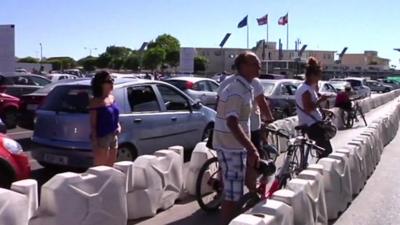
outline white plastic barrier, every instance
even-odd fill
[[[205,142],[200,142],[202,143],[198,143],[193,151],[189,164],[189,168],[186,175],[185,182],[185,187],[187,192],[191,195],[195,195],[196,193],[196,183],[199,172],[204,163],[209,159],[216,156],[216,155],[215,151],[208,149]]]
[[[273,200],[274,199],[269,199],[267,200],[262,202],[258,204],[252,209],[250,211],[251,214],[257,214],[255,215],[261,214],[270,215],[274,217],[274,222],[276,222],[272,224],[287,225],[293,225],[294,223],[293,219],[294,217],[294,213],[293,208],[286,204],[282,202]]]
[[[349,142],[348,145],[351,145],[358,146],[357,151],[359,151],[359,152],[358,156],[363,159],[362,160],[364,164],[364,169],[368,178],[372,173],[374,171],[375,165],[373,162],[372,157],[370,153],[367,149],[365,140],[353,140]]]
[[[324,183],[326,200],[327,206],[328,218],[333,219],[337,218],[338,214],[346,209],[347,205],[352,198],[351,182],[350,177],[350,171],[339,161],[335,159],[329,158],[323,158],[317,163],[324,166]]]
[[[280,223],[277,223],[274,217],[270,215],[262,214],[256,214],[258,215],[250,214],[241,214],[235,218],[228,224],[231,225],[280,225]]]
[[[99,225],[126,225],[127,217],[126,190],[126,179],[123,173],[113,168],[102,166],[90,168],[86,173],[80,174],[68,172],[56,175],[45,184],[42,187],[41,204],[37,214],[30,221],[29,225],[68,225],[75,224],[90,225],[94,224]]]
[[[369,135],[359,135],[352,140],[354,141],[358,141],[362,142],[367,154],[368,155],[367,160],[369,159],[369,161],[371,168],[371,175],[376,167],[376,166],[379,161],[380,157],[378,156],[377,155],[375,150],[373,146],[373,138]]]
[[[0,188],[0,224],[9,225],[27,225],[29,220],[33,215],[37,208],[38,204],[38,200],[37,196],[38,192],[37,188],[38,188],[37,182],[34,180],[25,180],[21,181],[15,182],[12,185],[11,190],[8,190]]]
[[[339,149],[334,152],[336,153],[340,153],[345,154],[349,161],[349,165],[351,180],[352,192],[353,196],[359,193],[362,189],[364,185],[366,178],[366,172],[361,171],[362,168],[361,163],[362,163],[356,154],[355,149],[353,149],[357,147],[353,146],[355,147],[351,150],[349,149]]]
[[[310,183],[306,180],[299,179],[295,178],[290,181],[287,185],[287,190],[283,191],[278,191],[274,193],[272,198],[275,200],[284,202],[293,208],[294,214],[294,224],[296,225],[305,224],[314,225],[315,223],[313,211],[313,203],[309,197],[315,193],[311,193]]]
[[[381,146],[382,148],[384,147],[379,145],[379,140],[378,142],[374,132],[370,131],[367,129],[360,134],[361,137],[365,137],[369,140],[368,141],[370,144],[366,146],[368,151],[370,151],[372,154],[373,158],[375,162],[375,167],[379,162],[381,157]]]
[[[323,177],[319,172],[311,170],[306,169],[299,174],[298,178],[306,180],[308,180],[310,184],[311,190],[311,194],[313,194],[309,196],[311,200],[313,207],[313,212],[314,220],[316,224],[327,224],[328,222],[328,218],[326,205],[325,190],[324,186]]]

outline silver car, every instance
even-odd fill
[[[166,80],[166,82],[175,86],[184,92],[195,100],[197,100],[209,107],[214,108],[216,107],[217,99],[217,92],[220,85],[212,79],[195,77],[177,77]]]
[[[122,128],[122,132],[119,138],[118,160],[134,160],[138,155],[151,154],[155,151],[179,144],[187,149],[192,149],[199,142],[207,138],[215,120],[216,112],[195,101],[173,86],[163,82],[138,79],[118,79],[115,83],[114,92],[120,111],[120,121]],[[53,164],[72,167],[88,167],[92,165],[92,156],[90,138],[90,126],[88,108],[89,101],[91,97],[90,80],[68,83],[58,86],[51,91],[42,105],[36,112],[36,122],[32,141],[38,145],[32,152],[32,156],[40,163],[45,166]]]
[[[334,86],[333,86],[327,81],[319,81],[319,94],[323,95],[328,96],[328,99],[320,104],[323,108],[333,108],[335,105],[337,95],[337,91]]]
[[[393,90],[393,87],[382,83],[382,82],[377,81],[373,80],[368,80],[367,79],[366,84],[371,90],[371,91],[384,93],[389,92]]]

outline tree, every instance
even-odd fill
[[[125,69],[129,69],[134,71],[138,71],[140,66],[140,56],[136,52],[132,52],[126,59],[123,66]]]
[[[88,56],[84,58],[83,58],[77,61],[78,65],[82,66],[85,71],[94,71],[96,68],[98,58],[92,56]]]
[[[21,58],[19,59],[18,62],[23,63],[39,63],[39,60],[35,58],[28,56],[29,57]]]
[[[206,67],[208,63],[208,59],[203,56],[198,56],[194,58],[194,71],[195,73],[200,71],[203,72],[206,70]]]
[[[119,46],[110,46],[106,48],[106,53],[108,53],[111,57],[116,58],[122,58],[126,57],[130,54],[132,50],[128,48]]]
[[[53,64],[53,69],[56,70],[61,70],[68,69],[76,67],[76,63],[74,59],[70,57],[50,57],[52,58],[47,58],[46,62]],[[57,69],[56,69],[59,65],[61,67]],[[55,69],[54,65],[56,65],[56,68]]]
[[[45,63],[48,63],[52,65],[52,70],[62,70],[63,68],[63,64],[61,60],[53,59],[51,60],[46,60]]]
[[[111,62],[112,58],[112,56],[105,52],[105,53],[100,54],[100,55],[97,60],[97,67],[102,68],[108,68]]]
[[[160,66],[165,59],[165,56],[166,54],[164,49],[156,47],[157,48],[152,48],[146,51],[143,58],[143,66],[147,69],[155,70],[159,65]]]
[[[148,49],[157,48],[165,49],[164,50],[166,54],[165,60],[163,61],[171,67],[175,67],[179,65],[180,45],[179,40],[176,38],[168,34],[164,34],[159,36],[158,36],[154,42],[150,42],[148,45]]]

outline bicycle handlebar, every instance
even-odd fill
[[[289,135],[282,133],[282,131],[273,129],[274,128],[266,127],[265,128],[266,130],[271,133],[278,136],[288,139],[290,139]]]

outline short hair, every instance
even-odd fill
[[[322,72],[321,66],[318,60],[314,57],[309,57],[308,62],[305,66],[306,70],[306,74],[305,72],[306,77],[311,77],[309,76],[315,75]]]
[[[249,51],[247,51],[240,53],[236,58],[234,63],[235,69],[239,71],[242,64],[246,63],[248,60],[249,55],[256,57],[256,56],[253,52]]]
[[[98,97],[102,97],[103,95],[103,84],[107,82],[111,77],[110,73],[106,71],[101,71],[97,72],[91,82],[91,87],[93,96],[97,98]]]

